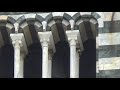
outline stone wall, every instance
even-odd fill
[[[98,55],[98,59],[99,63],[98,61],[99,64],[98,65],[99,73],[98,73],[95,75],[99,78],[119,78],[120,76],[120,22],[119,17],[120,19],[120,13],[118,12],[114,13],[113,17],[112,14],[112,12],[107,12],[109,13],[105,13],[104,28],[100,29],[98,32],[98,40],[99,46],[97,51]]]

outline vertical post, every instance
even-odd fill
[[[24,57],[25,57],[24,53],[21,53],[20,60],[20,78],[24,78],[24,74],[23,76],[24,72]]]
[[[71,31],[66,31],[66,33],[68,40],[70,48],[70,78],[79,78],[79,53],[80,49],[79,51],[80,47],[81,45],[82,47],[82,43],[80,41],[80,37],[79,30],[73,30]]]
[[[77,63],[76,68],[76,78],[79,78],[79,63],[80,57],[79,52],[80,54],[80,49],[76,51],[76,65]]]
[[[49,53],[50,55],[49,51],[53,50],[51,51],[55,52],[55,47],[53,38],[52,33],[51,31],[47,31],[45,32],[38,32],[38,37],[39,35],[40,42],[42,46],[42,78],[50,78],[51,76],[51,67],[52,61],[51,63],[51,58],[49,57],[52,57],[47,54]]]
[[[77,66],[76,57],[76,41],[72,39],[71,41],[70,39],[70,78],[76,78],[77,74],[76,76],[76,64]]]
[[[14,49],[14,78],[23,78],[23,66],[24,60],[23,60],[25,55],[26,55],[28,51],[27,48],[26,43],[24,37],[25,36],[21,33],[16,33],[18,34],[10,34],[11,40],[12,38],[12,42]],[[20,53],[23,52],[25,53]]]
[[[13,40],[14,52],[14,78],[20,78],[21,77],[20,74],[20,48],[22,44],[23,43],[19,40],[15,40],[14,42]]]
[[[49,51],[48,62],[48,78],[51,78],[52,76],[52,52]]]
[[[47,78],[48,76],[48,43],[45,39],[42,43],[42,78]]]

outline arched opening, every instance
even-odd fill
[[[11,41],[10,37],[10,33],[14,33],[15,32],[14,27],[12,21],[15,21],[11,18],[9,17],[8,16],[6,20],[1,20],[0,23],[0,78],[13,78],[14,76],[14,51]]]
[[[79,66],[79,77],[82,78],[96,78],[96,32],[98,28],[98,24],[96,19],[91,16],[90,16],[84,15],[86,16],[82,16],[80,21],[79,19],[76,23],[76,25],[78,25],[78,27],[76,26],[77,27],[75,28],[79,28],[80,32],[83,45],[84,49],[84,50],[85,51],[81,52]]]
[[[38,31],[42,29],[41,26],[42,26],[41,23],[36,20],[36,18],[25,18],[23,15],[22,17],[22,21],[20,21],[21,19],[19,19],[17,20],[21,22],[18,22],[20,23],[19,30],[18,32],[21,33],[23,33],[25,37],[26,42],[28,51],[28,53],[25,58],[24,63],[24,78],[41,78],[42,76],[42,50],[38,35]]]
[[[54,53],[52,64],[53,62],[52,67],[52,77],[55,78],[69,78],[69,70],[70,66],[69,68],[70,65],[69,54],[70,53],[69,50],[69,45],[67,41],[66,40],[65,30],[68,29],[69,25],[67,28],[64,24],[63,25],[61,20],[60,20],[54,20],[56,21],[56,25],[59,37],[59,41],[55,44],[56,50],[55,55]]]
[[[70,30],[70,25],[68,21],[63,17],[65,16],[60,15],[62,16],[54,16],[54,17],[49,15],[49,17],[53,17],[49,19],[48,22],[47,30],[48,30],[52,31],[55,44],[56,51],[53,56],[52,61],[52,78],[68,78],[70,77],[69,73],[70,75],[70,69],[69,71],[70,67],[70,58],[69,60],[70,56],[69,45],[66,38],[66,34],[65,32],[66,30]]]

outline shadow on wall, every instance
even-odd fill
[[[54,54],[52,62],[53,63],[52,68],[52,78],[69,78],[70,76],[70,55],[69,46],[67,42],[66,42],[63,41],[56,44],[56,48],[57,52]],[[80,58],[80,78],[95,78],[96,76],[96,49],[95,40],[92,39],[87,41],[84,44],[85,51],[83,52],[81,57]],[[41,78],[42,76],[42,50],[40,44],[34,44],[29,47],[29,53],[26,58],[24,62],[24,78]],[[0,78],[13,78],[14,64],[14,51],[12,46],[10,45],[5,45],[5,46],[1,48],[0,61]]]
[[[69,78],[70,77],[69,72],[70,74],[69,70],[70,64],[70,60],[68,59],[70,59],[69,55],[70,57],[69,44],[65,41],[60,41],[62,42],[58,42],[56,45],[56,52],[53,57],[52,64],[53,62],[52,67],[52,78]]]
[[[14,76],[14,50],[12,46],[13,45],[4,45],[0,50],[1,50],[0,53],[0,78],[13,78]]]
[[[96,41],[93,39],[88,39],[84,44],[84,49],[85,49],[82,54],[80,58],[80,75],[79,73],[80,78],[96,78]]]
[[[24,78],[42,78],[42,49],[40,43],[36,43],[32,44],[28,49],[29,49],[29,52],[25,59],[24,64]]]
[[[53,57],[53,61],[52,62],[53,64],[52,71],[53,69],[52,73],[52,77],[55,78],[69,78],[70,76],[70,51],[69,46],[67,42],[60,42],[56,44],[56,52]],[[80,73],[79,77],[82,78],[96,78],[96,41],[94,39],[90,39],[88,40],[84,43],[84,47],[85,49],[80,58],[80,65],[79,70],[80,68]]]

